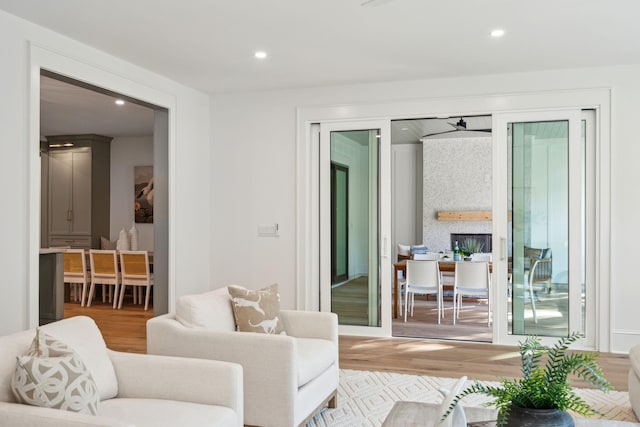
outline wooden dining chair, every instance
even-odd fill
[[[153,286],[153,277],[150,271],[149,256],[147,251],[127,251],[121,250],[120,257],[122,283],[119,300],[118,308],[122,308],[126,286],[132,286],[135,303],[137,291],[143,287],[146,287],[145,298],[145,303],[144,310],[148,309],[151,291],[151,286]]]
[[[120,283],[120,274],[118,270],[117,255],[115,250],[102,250],[90,249],[90,255],[91,277],[91,284],[87,304],[89,308],[93,299],[96,284],[103,284],[102,294],[103,302],[106,302],[108,292],[108,302],[113,301],[113,308],[115,309],[117,305],[119,287]]]
[[[70,295],[73,301],[76,302],[80,301],[82,307],[84,306],[87,289],[87,285],[89,282],[87,272],[85,254],[84,249],[65,249],[63,258],[64,266],[64,283],[70,285]]]

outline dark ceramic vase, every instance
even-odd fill
[[[512,427],[574,427],[574,422],[572,417],[566,412],[555,409],[531,409],[512,406],[505,426]]]

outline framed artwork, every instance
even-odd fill
[[[134,166],[134,215],[136,223],[153,223],[153,200],[154,194],[153,179],[153,166]]]

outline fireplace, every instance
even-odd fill
[[[483,253],[488,253],[492,252],[492,235],[483,233],[470,233],[458,234],[450,233],[451,248],[453,248],[455,241],[458,241],[459,246],[462,250],[465,241],[471,240],[475,240],[479,243]]]

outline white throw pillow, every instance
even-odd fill
[[[411,254],[410,255],[411,246],[409,245],[398,244],[398,255],[406,256],[410,256]]]
[[[185,326],[193,328],[199,328],[212,330],[234,332],[236,328],[230,299],[226,286],[212,291],[199,294],[186,295],[179,298],[176,304],[176,319]]]
[[[91,415],[97,415],[100,399],[96,384],[91,374],[75,351],[62,342],[46,334],[38,328],[33,342],[26,355],[17,357],[17,364],[14,376],[12,380],[12,390],[18,402],[35,406],[66,410]]]

